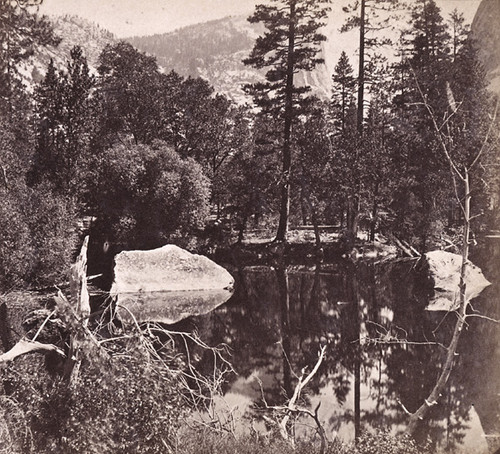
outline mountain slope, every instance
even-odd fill
[[[113,34],[94,23],[76,16],[67,15],[51,18],[54,28],[55,34],[62,39],[58,47],[50,46],[39,46],[34,49],[33,55],[21,63],[18,67],[20,73],[24,84],[30,89],[44,77],[47,67],[52,58],[57,68],[65,68],[67,60],[70,58],[70,51],[75,45],[79,45],[83,49],[83,53],[87,58],[91,71],[95,71],[99,55],[105,46],[116,41],[116,39]]]
[[[490,88],[495,92],[500,94],[500,0],[482,0],[479,6],[471,26],[472,35],[478,45],[480,58],[487,72],[487,76],[490,82]]]
[[[265,71],[260,71],[244,65],[241,61],[248,56],[253,46],[255,40],[264,30],[260,24],[251,24],[247,21],[245,16],[234,16],[217,20],[185,27],[169,33],[138,37],[133,37],[126,39],[132,44],[139,49],[157,57],[159,65],[163,67],[166,72],[173,70],[184,76],[201,77],[209,81],[214,87],[216,91],[225,94],[237,102],[244,102],[249,100],[242,90],[242,85],[263,80]],[[297,78],[298,84],[306,82],[311,85],[313,92],[322,97],[329,97],[330,89],[330,80],[325,65],[320,65],[315,71],[309,74],[298,74]]]

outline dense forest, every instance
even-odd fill
[[[288,229],[299,226],[335,226],[347,251],[359,241],[360,235],[372,242],[383,237],[422,252],[441,246],[458,245],[464,218],[461,202],[470,195],[455,181],[450,164],[468,175],[473,199],[472,228],[473,236],[499,227],[499,121],[496,115],[497,97],[488,91],[486,75],[467,25],[457,12],[444,19],[434,0],[412,1],[399,41],[387,43],[372,0],[361,1],[363,11],[353,10],[344,28],[360,30],[359,69],[354,69],[348,55],[343,51],[331,77],[331,98],[327,100],[310,95],[307,87],[293,85],[293,73],[312,70],[321,60],[317,53],[323,39],[319,29],[327,14],[327,1],[297,1],[297,10],[293,10],[295,29],[266,6],[258,6],[250,21],[264,24],[270,32],[259,38],[244,63],[268,71],[265,81],[243,87],[254,101],[243,106],[216,92],[206,80],[161,70],[155,58],[122,41],[106,45],[99,55],[97,72],[92,72],[81,48],[74,46],[63,69],[50,62],[40,83],[31,89],[23,86],[19,66],[38,46],[57,45],[58,40],[49,21],[21,2],[0,1],[0,296],[16,289],[38,289],[64,282],[81,240],[81,223],[91,218],[91,234],[118,249],[150,249],[170,242],[195,250],[201,246],[242,242],[249,230],[267,231],[278,243],[287,241]],[[79,416],[64,414],[65,393],[54,393],[51,403],[68,429],[68,452],[94,452],[95,440],[101,440],[100,421],[111,421],[117,416],[103,404],[115,392],[111,382],[95,387],[101,369],[107,367],[104,361],[89,368],[73,397]],[[172,432],[184,414],[172,402],[179,398],[174,384],[160,389],[154,379],[158,371],[145,369],[139,359],[142,346],[136,346],[127,365],[114,364],[117,379],[133,386],[144,403],[133,408],[139,413],[159,415],[154,424],[136,429],[146,442],[139,447],[133,436],[122,434],[120,445],[101,452],[160,452],[150,435],[163,431],[159,424],[166,400],[177,409],[169,414]],[[40,433],[51,434],[44,402],[29,403]],[[33,452],[59,452],[59,433],[37,440]],[[85,418],[97,421],[87,438],[72,438]],[[388,17],[403,5],[390,0],[377,2]],[[390,45],[399,57],[391,61],[381,55],[381,47]],[[101,408],[87,405],[99,393]],[[113,396],[119,402],[130,402],[129,394]],[[20,377],[10,374],[10,384],[19,384]],[[131,428],[139,421],[128,415]],[[161,377],[173,384],[176,377]],[[22,389],[16,399],[23,401]]]
[[[156,60],[124,42],[107,45],[101,52],[97,74],[91,74],[83,51],[75,46],[62,70],[50,63],[42,81],[29,93],[19,84],[15,66],[29,55],[32,46],[57,43],[49,23],[18,7],[6,6],[14,20],[2,26],[5,56],[2,60],[2,205],[1,280],[4,290],[17,285],[51,283],[70,257],[72,233],[77,220],[85,216],[97,217],[95,229],[108,235],[114,243],[141,248],[157,246],[183,235],[200,235],[210,214],[239,230],[242,239],[245,229],[276,226],[281,204],[283,124],[288,121],[290,166],[287,174],[290,196],[288,225],[333,224],[355,237],[358,227],[368,232],[372,241],[378,232],[407,242],[422,252],[448,238],[451,242],[461,224],[460,188],[456,189],[431,121],[447,119],[444,132],[454,158],[462,164],[481,147],[485,149],[472,177],[475,211],[475,233],[498,225],[498,144],[494,135],[487,136],[496,101],[489,91],[474,42],[468,35],[468,27],[457,12],[445,20],[434,2],[416,2],[412,7],[409,26],[394,45],[400,58],[392,65],[378,54],[383,39],[367,13],[362,81],[343,52],[332,76],[332,97],[328,102],[308,95],[306,86],[294,89],[287,116],[280,102],[280,76],[272,72],[273,86],[268,85],[256,96],[256,84],[245,89],[260,99],[259,110],[250,105],[237,105],[215,91],[206,81],[159,70]],[[23,21],[32,24],[29,32],[13,34]],[[305,70],[312,56],[303,54]],[[273,101],[266,90],[277,93]]]

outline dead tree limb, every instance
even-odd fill
[[[420,407],[410,416],[408,428],[409,433],[414,433],[420,420],[424,420],[431,406],[436,405],[443,392],[452,370],[461,333],[466,322],[468,302],[466,298],[466,289],[465,274],[468,260],[470,241],[471,219],[471,201],[470,172],[478,162],[485,149],[490,137],[496,117],[498,108],[498,101],[497,101],[488,131],[479,150],[468,165],[464,163],[461,167],[453,159],[446,137],[442,131],[444,127],[452,116],[447,117],[439,128],[435,115],[422,90],[415,73],[413,72],[414,79],[423,104],[428,113],[441,149],[450,167],[455,187],[457,178],[462,184],[465,196],[463,202],[459,201],[464,217],[461,251],[462,259],[460,273],[459,291],[460,295],[460,304],[457,312],[457,319],[451,341],[448,347],[443,367],[436,383],[428,397]],[[458,108],[454,102],[449,102],[454,114]],[[447,89],[452,93],[448,85]]]
[[[17,342],[15,346],[4,354],[0,355],[0,364],[9,362],[20,356],[30,353],[43,352],[43,353],[54,352],[58,353],[60,356],[64,357],[66,356],[64,352],[53,344],[46,344],[35,341],[31,341],[26,339],[22,339]]]
[[[325,356],[326,346],[322,346],[320,351],[317,362],[309,374],[305,377],[306,370],[304,367],[301,374],[298,378],[298,382],[292,395],[287,404],[280,406],[269,406],[266,401],[262,391],[263,401],[266,409],[270,409],[284,415],[278,425],[278,427],[281,437],[295,447],[294,435],[290,434],[288,426],[291,416],[305,415],[309,416],[314,420],[321,443],[320,453],[324,454],[327,444],[327,439],[326,432],[319,419],[318,413],[321,402],[316,406],[314,412],[298,405],[301,393],[317,372]],[[259,381],[262,390],[262,385]]]

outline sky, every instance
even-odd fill
[[[231,15],[250,15],[253,10],[255,3],[264,3],[266,1],[244,0],[81,0],[44,0],[39,12],[50,15],[56,14],[68,14],[77,15],[97,23],[113,33],[120,38],[137,35],[148,35],[167,32],[188,25],[220,18]],[[481,0],[436,0],[445,16],[455,8],[464,13],[467,22],[471,22]],[[333,12],[332,17],[339,17],[335,13],[342,6],[351,2],[347,0],[333,0],[332,5]]]

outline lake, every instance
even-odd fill
[[[237,374],[230,376],[224,386],[223,404],[232,409],[238,427],[250,427],[250,422],[265,431],[263,402],[270,406],[283,404],[292,394],[302,368],[315,366],[321,346],[327,345],[326,358],[308,388],[303,405],[312,410],[321,402],[318,414],[330,438],[337,437],[349,442],[360,431],[370,428],[386,427],[395,432],[404,430],[408,417],[404,410],[415,411],[429,394],[437,379],[454,326],[456,315],[424,310],[434,290],[413,260],[385,263],[339,260],[331,263],[302,263],[244,266],[226,265],[236,279],[236,291],[229,301],[206,315],[190,318],[180,323],[184,328],[197,329],[201,338],[211,345],[225,343],[231,348],[231,361]],[[468,325],[461,337],[455,366],[440,403],[432,408],[427,421],[421,425],[418,434],[420,440],[430,439],[435,446],[451,452],[490,453],[500,446],[500,325],[479,317],[468,319]],[[474,251],[472,258],[493,284],[471,303],[474,313],[500,319],[500,239],[487,239],[482,248]],[[313,425],[312,420],[302,420],[304,430]]]

